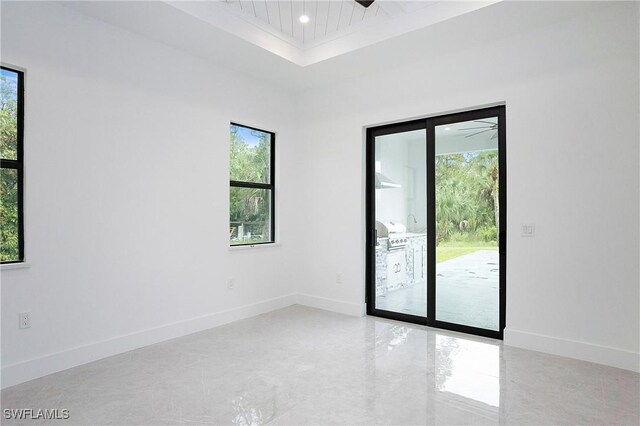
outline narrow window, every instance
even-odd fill
[[[274,178],[275,174],[274,165],[274,155],[275,133],[232,123],[230,127],[230,242],[231,246],[264,244],[274,242],[274,205],[275,193]]]
[[[23,72],[15,70],[2,66],[0,70],[0,162],[1,186],[0,225],[1,243],[0,256],[2,263],[15,263],[24,261],[23,208],[23,110]]]

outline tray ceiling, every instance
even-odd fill
[[[301,66],[306,66],[383,41],[481,8],[500,0],[477,1],[411,1],[377,0],[367,9],[352,0],[220,0],[216,1],[167,1],[166,3],[209,24],[241,38]],[[301,15],[306,15],[310,20],[306,23],[300,22]]]
[[[227,0],[223,3],[234,13],[250,21],[258,20],[262,26],[266,25],[266,30],[302,48],[308,47],[317,43],[348,32],[370,22],[389,17],[389,13],[380,7],[380,2],[375,2],[370,8],[365,8],[352,0],[330,1],[319,1],[307,0],[303,1],[279,0]],[[309,22],[305,23],[300,22],[299,17],[303,15],[309,16]]]
[[[414,13],[405,13],[375,24],[363,25],[351,33],[311,46],[300,48],[248,22],[225,10],[214,14],[207,7],[196,16],[164,1],[65,1],[56,2],[63,13],[80,13],[108,25],[112,25],[182,51],[232,72],[248,76],[277,89],[297,93],[317,87],[330,88],[335,82],[418,63],[426,59],[436,65],[440,56],[463,50],[469,52],[472,67],[475,46],[480,46],[517,36],[527,31],[578,15],[596,13],[612,4],[607,2],[518,2],[504,1],[485,8],[488,3],[449,1],[436,2]],[[481,9],[468,14],[470,5]],[[204,8],[210,2],[199,2]],[[284,59],[285,55],[297,60]],[[243,35],[237,34],[242,27]],[[380,7],[387,3],[381,0]],[[285,54],[273,54],[279,51]]]

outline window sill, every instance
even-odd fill
[[[2,271],[8,270],[19,269],[27,269],[31,267],[31,264],[28,262],[17,262],[15,263],[11,263],[1,264],[0,267]]]
[[[248,250],[263,249],[273,247],[280,247],[280,243],[262,243],[264,244],[249,245],[245,245],[229,246],[229,251],[243,251]]]

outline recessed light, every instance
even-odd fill
[[[301,15],[299,18],[299,21],[304,24],[304,23],[308,23],[310,20],[309,16],[305,15]]]

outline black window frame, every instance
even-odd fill
[[[506,326],[507,245],[507,178],[506,127],[506,105],[498,105],[493,107],[466,110],[462,112],[431,116],[421,119],[366,128],[366,226],[365,299],[367,315],[374,316],[490,338],[503,339]],[[438,320],[436,313],[437,300],[436,275],[436,246],[435,239],[436,231],[435,140],[435,127],[446,124],[497,117],[498,121],[499,203],[500,207],[499,218],[501,226],[498,230],[498,248],[500,261],[499,282],[499,330],[484,329],[472,326]],[[427,311],[425,316],[385,310],[376,307],[376,254],[377,232],[375,226],[376,221],[375,154],[375,139],[380,136],[422,129],[426,130],[425,141],[426,145],[427,219],[427,264],[426,269],[427,299]]]
[[[0,159],[0,168],[5,169],[13,169],[17,171],[17,184],[18,234],[19,258],[15,260],[11,260],[1,261],[1,264],[10,264],[23,263],[25,258],[24,247],[24,226],[23,203],[23,193],[24,155],[23,150],[24,128],[24,71],[10,67],[11,66],[0,65],[0,68],[17,74],[17,148],[17,154],[16,159]]]
[[[229,247],[235,247],[252,246],[273,244],[276,242],[275,231],[275,216],[276,212],[275,203],[275,148],[276,136],[275,132],[270,131],[234,122],[230,122],[230,126],[236,126],[264,133],[270,135],[270,156],[269,183],[257,182],[251,182],[230,180],[230,188],[243,188],[262,189],[269,190],[271,195],[270,200],[270,241],[248,243],[232,244],[229,239]],[[229,155],[229,161],[231,160]]]

